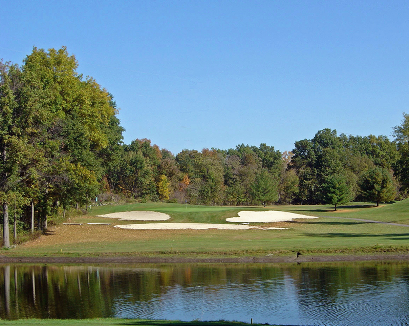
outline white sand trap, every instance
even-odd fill
[[[171,230],[189,229],[200,230],[214,229],[231,230],[240,230],[257,229],[261,229],[258,227],[246,225],[219,224],[194,223],[149,223],[147,224],[135,224],[121,225],[117,225],[114,227],[125,229],[148,230],[164,230],[162,229]],[[282,228],[268,228],[271,229],[284,229]]]
[[[298,214],[286,212],[278,211],[241,211],[238,213],[239,217],[228,218],[225,220],[229,222],[244,223],[263,223],[280,222],[291,221],[294,219],[306,219],[317,218],[317,217]]]
[[[126,212],[119,212],[101,215],[98,215],[98,217],[113,218],[115,218],[121,220],[142,221],[164,221],[170,219],[170,216],[167,214],[151,211],[130,211]]]

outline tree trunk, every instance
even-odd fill
[[[43,232],[45,230],[47,230],[47,215],[44,215],[42,223],[42,228]]]
[[[16,243],[17,239],[17,216],[15,211],[14,213],[14,217],[13,230],[14,240],[14,244]]]
[[[34,203],[35,202],[31,201],[31,233],[34,233]]]
[[[9,213],[8,206],[7,202],[3,202],[3,247],[8,248],[10,247],[10,243],[9,226]],[[4,162],[5,164],[7,155],[6,148],[4,147],[2,151],[3,159],[3,164]],[[7,179],[7,173],[6,171],[5,175],[6,181]]]
[[[8,248],[10,247],[10,243],[9,226],[9,218],[8,205],[5,201],[3,204],[3,247]]]

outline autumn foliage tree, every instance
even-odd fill
[[[167,175],[161,175],[158,184],[158,191],[160,200],[167,200],[169,199],[170,191],[169,186],[169,182],[166,176]]]
[[[8,209],[10,193],[17,191],[32,203],[36,202],[40,204],[41,220],[40,227],[46,227],[51,204],[57,202],[70,204],[74,201],[85,203],[99,192],[99,183],[103,173],[102,163],[98,158],[99,151],[108,146],[109,140],[107,133],[109,122],[116,112],[110,104],[111,95],[92,78],[85,78],[76,71],[78,64],[74,56],[69,54],[64,46],[58,50],[53,49],[47,50],[34,48],[32,53],[26,57],[21,67],[5,64],[0,64],[0,118],[1,122],[0,141],[2,160],[1,170],[2,180],[1,191],[3,204],[4,246],[8,247]]]

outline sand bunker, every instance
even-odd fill
[[[145,224],[139,224],[117,225],[114,227],[125,229],[148,230],[157,230],[162,229],[171,230],[186,229],[205,230],[210,229],[233,230],[239,230],[258,229],[271,230],[286,229],[273,227],[265,228],[241,224],[219,224],[197,223],[149,223]],[[225,221],[239,223],[265,223],[291,221],[294,219],[317,218],[317,217],[278,211],[242,211],[238,213],[239,217],[227,218]],[[130,211],[126,212],[120,212],[102,215],[98,217],[105,217],[131,221],[164,221],[170,219],[169,215],[163,213],[150,211]]]
[[[101,215],[98,215],[98,217],[113,218],[121,220],[136,221],[164,221],[170,219],[170,216],[167,214],[151,211],[129,211],[127,212],[120,212]]]
[[[246,225],[219,224],[194,223],[150,223],[148,224],[136,224],[120,225],[116,225],[115,227],[123,229],[151,230],[157,230],[161,229],[172,230],[184,229],[205,230],[211,229],[232,230],[240,230],[257,229],[261,229],[258,227]],[[267,228],[270,229],[284,229],[282,228]]]
[[[306,219],[317,218],[317,217],[298,214],[286,212],[278,211],[242,211],[238,213],[239,217],[228,218],[225,220],[229,222],[242,223],[263,223],[280,222],[291,221],[294,219]]]

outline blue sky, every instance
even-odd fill
[[[78,72],[94,77],[99,84],[113,94],[120,110],[118,116],[125,130],[124,141],[128,143],[137,138],[146,138],[175,154],[184,149],[220,148],[227,149],[242,143],[256,146],[265,143],[281,151],[293,150],[295,141],[312,138],[319,129],[330,128],[349,135],[386,135],[392,139],[392,128],[402,122],[404,112],[409,112],[409,1],[345,1],[268,1],[248,0],[130,1],[0,0],[2,11],[0,22],[0,58],[20,65],[33,46],[46,49],[67,46],[68,52],[75,55],[79,64]]]

